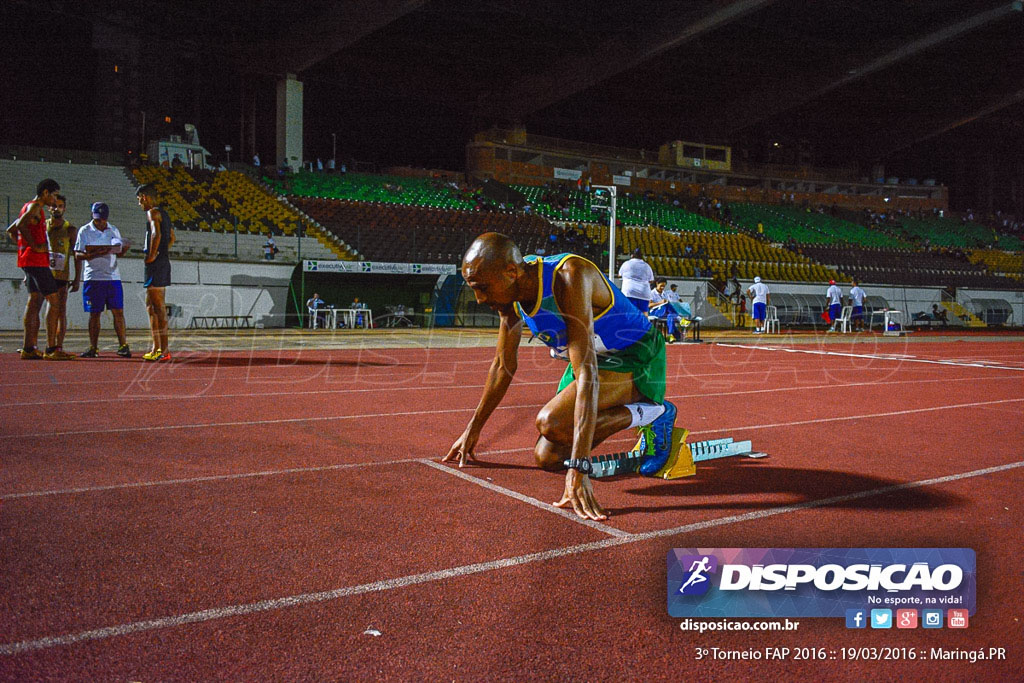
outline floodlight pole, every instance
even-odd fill
[[[592,189],[604,189],[608,191],[610,196],[609,217],[609,254],[608,275],[609,279],[613,281],[617,274],[615,267],[616,243],[616,220],[617,198],[617,190],[616,186],[594,185]]]

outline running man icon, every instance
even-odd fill
[[[704,574],[711,571],[710,560],[710,556],[702,556],[700,560],[695,560],[691,565],[688,571],[691,572],[687,580],[680,586],[679,593],[685,594],[691,591],[686,590],[690,587],[708,581],[708,577]]]

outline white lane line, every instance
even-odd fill
[[[848,352],[829,351],[778,346],[769,346],[717,343],[715,345],[756,350],[792,353],[798,353],[823,356],[845,357],[896,362],[901,363],[920,363],[951,366],[1008,370],[1024,372],[1024,367],[992,364],[984,362],[963,362],[955,360],[938,360],[908,356],[900,354],[859,354]]]
[[[760,519],[917,488],[967,479],[1023,467],[1024,460],[1008,464],[821,499],[693,523],[668,529],[640,533],[490,561],[457,566],[445,569],[335,589],[221,607],[67,634],[9,643],[0,644],[0,655],[10,655],[142,632],[325,602],[351,596],[389,591],[406,587],[562,558],[629,544]]]
[[[343,371],[350,375],[354,369],[364,380],[391,378],[395,372],[411,364],[405,362],[386,367],[378,365],[353,366],[325,361],[321,367],[311,374],[304,374],[294,378],[252,375],[252,367],[246,368],[246,374],[227,374],[238,366],[216,367],[211,371],[205,368],[203,373],[197,372],[195,377],[161,378],[136,374],[122,379],[67,381],[58,378],[66,376],[80,377],[85,373],[75,372],[56,374],[31,371],[10,371],[36,374],[40,379],[30,382],[5,383],[4,388],[17,387],[95,385],[135,385],[165,383],[208,383],[244,381],[253,385],[294,383],[329,377],[334,373]],[[873,371],[886,372],[892,369],[883,367],[805,368],[791,366],[769,367],[745,371],[698,373],[682,373],[680,377],[715,377],[727,375],[769,374],[775,372],[860,372]],[[676,365],[694,369],[706,366],[717,367],[733,367],[757,364],[761,361],[741,360],[693,360],[680,357],[670,364],[670,370]],[[434,370],[427,366],[415,373],[426,376],[467,372],[480,373],[477,369],[457,367],[469,363],[491,363],[490,359],[483,361],[444,361],[439,363],[450,367]],[[546,368],[537,368],[535,361],[551,361],[547,356],[520,360],[520,372],[547,372]],[[772,347],[756,347],[718,342],[714,345],[724,348],[754,348],[773,351]],[[892,355],[879,355],[880,360],[895,360]],[[304,368],[307,366],[281,365],[281,368]],[[369,370],[382,369],[379,377]],[[1010,369],[1024,370],[1024,366]],[[270,366],[252,366],[260,369]],[[102,376],[108,376],[110,372],[103,372]],[[987,365],[980,367],[995,367]]]
[[[0,434],[0,440],[102,434],[162,431],[166,430],[250,426],[293,423],[410,416],[440,413],[453,413],[474,411],[475,407],[351,415],[304,417],[208,423],[194,423],[137,427],[112,427],[104,429],[46,432],[23,434]],[[843,384],[801,385],[786,387],[711,393],[677,394],[667,397],[673,399],[706,398],[752,394],[868,386],[877,384],[887,386],[899,384],[908,384],[961,381],[977,381],[981,378],[940,379],[890,381],[882,383],[866,382]],[[1006,399],[1008,400],[920,409],[926,411],[1016,401],[1024,399]],[[542,403],[499,406],[496,410],[540,408]],[[1017,379],[1002,377],[989,377],[988,379]]]
[[[496,492],[550,513],[556,514],[564,518],[615,537],[627,537],[631,534],[593,520],[580,518],[570,510],[558,508],[549,503],[545,503],[537,499],[468,474],[443,464],[426,459],[422,459],[418,461],[430,467],[465,480],[489,490]]]
[[[8,501],[17,499],[48,496],[97,492],[115,490],[224,481],[300,473],[322,472],[354,468],[391,465],[418,462],[416,458],[304,467],[204,476],[199,477],[139,482],[130,482],[115,484],[35,491],[18,493],[0,494],[0,500]]]
[[[322,395],[334,395],[375,392],[459,390],[482,389],[485,385],[480,384],[466,385],[437,385],[418,386],[391,386],[383,385],[371,388],[351,389],[329,389],[296,391],[207,394],[199,393],[191,395],[137,395],[102,398],[17,402],[0,404],[0,409],[34,406],[52,406],[82,404],[94,405],[109,403],[144,401],[174,401],[179,403],[194,400],[208,400],[230,398],[256,398]],[[989,376],[980,377],[938,378],[888,381],[883,379],[860,382],[807,385],[721,393],[704,393],[672,396],[669,398],[687,398],[703,396],[726,396],[758,393],[828,388],[919,383],[927,383],[1008,379],[1019,380],[1018,376]],[[746,375],[750,374],[769,375],[765,370],[739,373],[714,373],[706,375],[696,375],[685,373],[667,376],[666,381],[708,377],[720,378],[731,375]],[[514,381],[510,387],[554,385],[554,380],[536,381]],[[822,373],[821,368],[801,371],[794,368],[791,373],[803,372]],[[892,369],[880,369],[888,372]]]

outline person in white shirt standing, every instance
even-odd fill
[[[853,280],[849,296],[852,308],[851,319],[855,331],[860,331],[864,329],[864,301],[866,297],[865,291],[859,287],[858,280]]]
[[[117,262],[118,257],[128,251],[130,245],[113,224],[108,223],[109,209],[105,203],[97,202],[91,206],[93,220],[79,229],[74,249],[75,254],[83,260],[83,299],[84,309],[90,316],[88,325],[90,348],[80,356],[84,358],[98,358],[98,340],[101,314],[106,309],[111,309],[114,321],[114,328],[119,341],[118,356],[130,359],[131,353],[127,342],[123,306],[123,290]]]
[[[768,286],[764,284],[759,276],[754,278],[754,284],[748,288],[748,294],[753,300],[752,316],[755,324],[754,334],[759,334],[765,331],[764,325],[766,317],[767,306],[770,302],[770,294]]]
[[[633,253],[632,258],[623,263],[619,270],[619,275],[622,279],[621,291],[641,312],[645,314],[649,311],[651,292],[655,277],[652,268],[643,260],[641,248],[636,248]]]
[[[835,280],[830,280],[828,289],[826,293],[826,299],[828,311],[829,322],[831,323],[830,332],[835,332],[836,328],[836,320],[841,316],[842,300],[842,296],[840,288],[836,285]]]

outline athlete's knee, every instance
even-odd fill
[[[540,436],[536,445],[534,454],[536,464],[539,468],[551,471],[558,471],[564,468],[563,462],[564,457],[555,444]]]
[[[573,437],[573,429],[572,422],[567,420],[555,410],[546,405],[538,414],[536,420],[536,427],[541,436],[549,441],[561,443],[569,442],[570,444]]]

